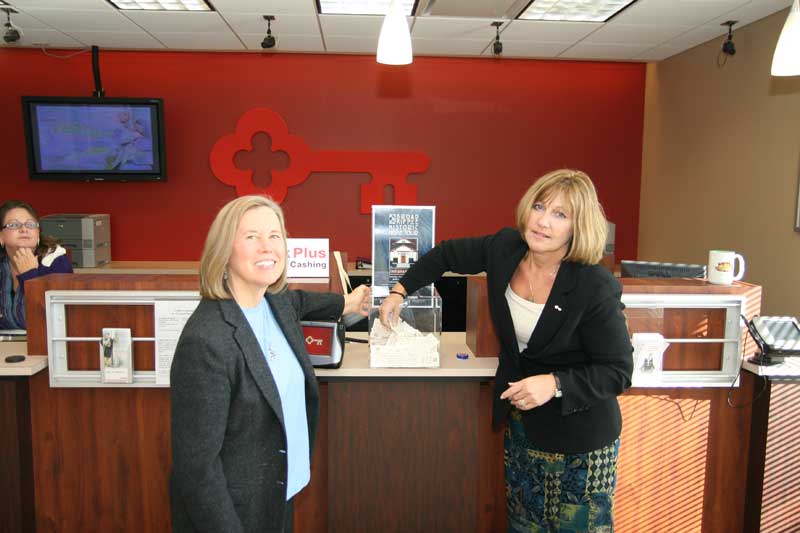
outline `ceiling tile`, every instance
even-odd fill
[[[585,59],[614,60],[629,60],[651,47],[647,45],[602,44],[579,43],[559,54],[559,58]]]
[[[255,13],[275,15],[284,14],[307,15],[316,16],[317,12],[315,0],[210,0],[217,11],[224,14],[233,13]]]
[[[46,9],[32,8],[25,11],[29,14],[51,26],[65,32],[76,31],[94,31],[98,30],[109,31],[134,31],[138,30],[137,26],[115,9],[104,10]]]
[[[244,50],[245,48],[236,35],[230,32],[226,33],[188,32],[182,32],[178,33],[155,33],[154,36],[170,49],[187,50],[219,50],[223,51],[238,50]]]
[[[724,15],[750,2],[750,0],[639,0],[611,20],[615,23],[626,24],[651,24],[655,21],[660,25],[695,26],[704,24],[711,20]]]
[[[586,37],[582,42],[604,44],[631,44],[635,43],[656,45],[670,40],[692,29],[690,26],[652,25],[632,25],[617,23],[609,23]]]
[[[478,39],[484,41],[494,39],[496,29],[491,25],[492,19],[460,18],[432,17],[418,17],[415,22],[412,33],[412,38],[433,39]]]
[[[772,14],[778,11],[789,8],[791,4],[791,0],[754,0],[749,3],[737,9],[707,23],[707,25],[713,25],[720,24],[728,20],[737,20],[738,22],[734,29],[739,28]]]
[[[279,15],[271,24],[272,31],[274,35],[286,34],[295,34],[304,35],[319,34],[320,30],[316,15]],[[262,14],[254,13],[230,13],[221,16],[234,31],[240,34],[254,33],[261,33],[265,34],[267,29],[267,23],[263,18]]]
[[[485,40],[463,39],[426,39],[414,37],[412,41],[413,54],[433,56],[479,56],[486,47],[489,41]]]
[[[34,29],[24,32],[21,40],[18,46],[27,47],[34,47],[38,48],[44,46],[58,48],[83,48],[84,44],[56,30],[48,29]]]
[[[30,29],[52,29],[51,26],[31,15],[21,11],[11,15],[11,20],[14,25],[23,30],[24,32]],[[6,16],[3,12],[2,17],[2,24],[5,24],[6,20]]]
[[[518,40],[510,41],[502,40],[503,44],[503,52],[502,57],[525,58],[556,58],[572,44],[566,43],[535,42]],[[492,51],[488,50],[483,54],[490,57]]]
[[[169,12],[161,11],[157,12],[129,11],[125,14],[139,26],[152,33],[212,33],[216,32],[229,33],[229,29],[219,14],[214,12]]]
[[[152,36],[141,30],[135,33],[131,32],[84,31],[69,32],[69,35],[80,41],[88,46],[95,45],[107,49],[162,49],[166,47]]]
[[[600,23],[588,23],[547,21],[514,20],[501,32],[501,40],[507,39],[551,43],[573,43],[582,39],[604,25]]]
[[[634,57],[633,60],[650,61],[660,61],[681,53],[681,50],[668,46],[657,46],[641,53]]]
[[[66,9],[91,10],[100,10],[105,11],[114,10],[116,9],[104,0],[6,0],[16,8],[24,10],[30,8],[43,8]]]
[[[325,41],[327,52],[343,53],[376,54],[377,50],[377,35],[373,38],[339,36],[335,35],[329,36],[325,35]]]
[[[426,11],[430,16],[461,17],[491,18],[496,19],[503,18],[507,13],[509,17],[516,15],[516,13],[509,14],[509,10],[516,2],[516,0],[437,0],[434,2],[429,2],[430,8]]]
[[[360,38],[367,36],[373,37],[376,39],[380,32],[384,17],[380,16],[320,15],[319,17],[323,33],[326,37],[331,36],[350,36]]]

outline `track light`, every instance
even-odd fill
[[[729,20],[721,24],[723,26],[728,26],[728,33],[727,38],[723,44],[722,49],[722,53],[732,56],[736,54],[736,49],[735,45],[733,41],[732,28],[739,21],[733,20]]]
[[[499,33],[499,29],[503,23],[502,21],[495,21],[490,24],[496,28],[496,36],[494,41],[492,45],[492,53],[497,56],[501,55],[503,51],[503,45],[500,40]]]
[[[266,20],[268,24],[267,34],[260,44],[263,49],[270,49],[275,47],[277,43],[276,38],[272,35],[271,28],[271,21],[275,20],[275,16],[269,15],[263,15],[264,20]]]
[[[392,0],[383,21],[379,35],[376,59],[378,63],[389,65],[404,65],[411,64],[413,60],[412,44],[408,25],[403,6],[400,0]]]
[[[7,7],[1,9],[7,14],[7,21],[4,25],[3,39],[5,43],[17,43],[22,37],[22,30],[13,24],[10,17],[11,13],[19,13],[15,10]]]

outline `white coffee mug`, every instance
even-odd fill
[[[745,262],[743,256],[732,251],[716,250],[710,250],[709,255],[707,275],[707,279],[710,283],[722,285],[728,285],[743,278],[745,271]],[[738,260],[738,268],[736,273],[734,273],[734,266]]]

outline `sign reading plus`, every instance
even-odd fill
[[[330,256],[328,239],[313,239],[289,238],[287,241],[287,277],[292,278],[325,278],[329,277],[329,260]]]

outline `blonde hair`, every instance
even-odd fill
[[[568,169],[561,169],[545,174],[535,181],[522,197],[517,208],[516,218],[518,229],[524,240],[526,225],[533,205],[538,202],[547,203],[561,192],[569,207],[573,223],[573,234],[564,260],[592,265],[599,263],[602,258],[608,230],[605,216],[594,186],[588,175],[581,171]]]
[[[286,233],[284,216],[282,210],[278,204],[268,197],[259,195],[250,195],[237,198],[228,203],[219,211],[211,225],[205,243],[200,263],[200,292],[202,297],[215,300],[228,299],[232,298],[225,279],[226,271],[232,252],[237,229],[242,218],[247,211],[261,207],[269,208],[276,214],[280,223],[284,246],[284,257],[286,253]],[[286,263],[279,279],[266,290],[271,293],[276,293],[282,290],[286,285]]]

